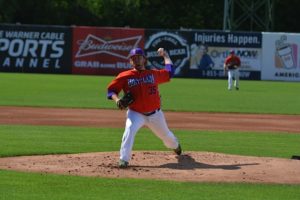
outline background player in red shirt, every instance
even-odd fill
[[[230,50],[230,55],[225,59],[224,66],[224,70],[228,72],[228,90],[231,90],[232,88],[232,83],[233,77],[235,80],[234,85],[237,91],[238,89],[239,91],[239,70],[241,63],[240,59],[239,57],[235,55],[234,50]]]
[[[122,90],[125,94],[129,92],[133,95],[134,102],[129,105],[127,112],[127,117],[121,145],[119,167],[124,168],[128,167],[128,163],[130,159],[135,136],[140,128],[145,125],[151,129],[157,137],[159,137],[164,143],[167,148],[173,149],[178,156],[182,153],[181,147],[175,135],[169,130],[163,113],[161,109],[161,103],[158,85],[167,82],[169,82],[174,73],[173,64],[167,52],[162,48],[158,48],[158,54],[163,57],[165,64],[165,69],[146,69],[147,58],[141,48],[135,48],[130,51],[130,57],[129,62],[134,68],[120,73],[107,87],[107,98],[114,100],[120,109],[124,109],[119,103],[120,100],[119,94]]]

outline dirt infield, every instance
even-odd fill
[[[227,130],[250,131],[273,132],[283,132],[300,133],[300,128],[299,124],[300,120],[300,116],[296,115],[274,115],[242,114],[216,113],[177,112],[164,112],[169,126],[172,129],[199,130]],[[0,107],[0,124],[17,124],[40,125],[55,125],[72,126],[95,127],[102,127],[123,128],[124,126],[126,112],[117,110],[87,109],[76,109],[54,108],[20,107]]]
[[[87,176],[123,178],[140,178],[182,181],[205,182],[237,182],[270,183],[300,184],[300,160],[281,159],[220,154],[209,152],[186,152],[181,156],[177,156],[170,152],[138,151],[133,153],[129,169],[119,169],[115,166],[118,160],[118,152],[108,152],[60,155],[31,156],[0,158],[0,169],[6,169],[24,171],[30,171],[42,173],[54,173]],[[273,115],[237,114],[203,113],[197,113],[185,112],[181,113],[171,112],[165,112],[168,123],[171,129],[210,130],[227,130],[275,132],[300,133],[300,125],[299,127],[300,116]],[[125,111],[92,109],[37,108],[25,107],[0,107],[0,124],[56,125],[94,127],[124,127]]]

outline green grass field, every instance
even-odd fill
[[[0,199],[11,200],[30,200],[34,199],[43,200],[51,200],[55,199],[60,200],[77,200],[81,199],[96,200],[108,199],[119,200],[135,200],[139,199],[146,200],[200,200],[229,200],[238,199],[265,200],[269,199],[274,200],[281,200],[285,199],[294,200],[299,200],[299,186],[295,185],[272,185],[250,184],[233,184],[197,183],[181,182],[159,181],[152,180],[116,179],[93,178],[69,176],[24,173],[7,171],[0,171]]]
[[[253,113],[299,114],[300,114],[300,84],[296,82],[246,81],[241,81],[240,91],[227,91],[227,80],[181,79],[173,79],[172,82],[161,85],[160,90],[162,97],[162,102],[164,110],[204,112],[230,112]],[[106,100],[106,87],[113,77],[105,76],[46,75],[32,74],[20,74],[0,73],[0,90],[1,92],[0,105],[33,106],[68,107],[91,108],[115,108],[115,104]]]
[[[47,154],[58,154],[69,153],[92,152],[117,151],[119,150],[123,129],[70,127],[48,126],[31,126],[9,125],[0,125],[0,157],[9,156]],[[257,156],[276,157],[289,158],[295,154],[300,156],[300,134],[280,133],[225,132],[207,131],[199,131],[173,130],[181,142],[185,151],[205,151],[225,153],[241,155]],[[135,140],[134,150],[153,150],[168,151],[163,144],[149,129],[143,128],[138,133]]]
[[[300,185],[232,183],[228,184],[175,182],[168,181],[146,180],[97,178],[28,173],[0,170],[0,200],[27,199],[47,200],[58,199],[106,199],[110,200],[119,199],[172,199],[227,199],[233,200],[243,199],[250,200],[283,199],[296,200],[300,199]],[[241,91],[227,91],[227,80],[173,79],[171,83],[162,85],[160,90],[163,97],[163,110],[190,111],[261,113],[290,114],[300,115],[300,84],[285,82],[241,81]],[[0,73],[0,105],[25,106],[64,107],[93,108],[115,108],[115,104],[106,100],[105,89],[112,77],[57,75],[23,74]],[[51,154],[110,151],[118,151],[123,129],[41,126],[0,125],[0,157],[20,155]],[[207,151],[243,155],[276,157],[289,158],[292,154],[300,155],[300,134],[274,133],[202,131],[174,130],[186,151]],[[166,150],[163,144],[147,129],[141,129],[136,138],[134,150]]]

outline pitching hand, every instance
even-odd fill
[[[163,57],[167,56],[168,55],[166,51],[165,52],[164,48],[160,48],[157,50],[158,54],[159,55]]]

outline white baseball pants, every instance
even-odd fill
[[[171,149],[175,149],[177,148],[179,143],[177,139],[174,135],[169,129],[168,127],[163,113],[162,110],[157,111],[156,113],[150,116],[146,116],[142,114],[129,109],[128,108],[125,130],[123,134],[122,142],[120,152],[120,159],[121,159],[128,162],[130,159],[135,137],[136,134],[141,127],[145,125],[150,128],[157,137],[161,139],[166,147]]]
[[[234,83],[234,87],[239,88],[239,69],[229,69],[228,72],[228,90],[231,90],[233,86],[233,78],[235,79]]]

